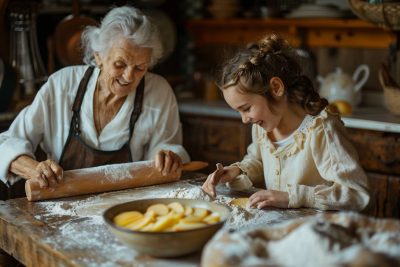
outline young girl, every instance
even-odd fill
[[[215,186],[219,183],[226,183],[235,190],[247,189],[254,182],[265,181],[267,189],[256,192],[249,199],[250,205],[259,208],[275,207],[282,208],[295,208],[306,207],[324,210],[361,210],[367,206],[369,199],[367,177],[358,162],[358,156],[346,134],[345,127],[337,114],[330,112],[327,108],[328,102],[319,96],[309,79],[303,75],[294,50],[285,40],[275,35],[270,35],[251,47],[240,52],[227,63],[222,72],[221,88],[224,98],[231,108],[238,111],[241,115],[243,123],[252,123],[252,141],[243,160],[228,166],[217,165],[217,170],[208,176],[202,188],[211,195],[215,197]]]

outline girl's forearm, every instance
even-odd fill
[[[238,166],[230,166],[226,168],[229,168],[228,172],[229,174],[228,176],[229,178],[230,179],[222,182],[229,182],[233,180],[239,175],[240,175],[242,171],[241,170]]]

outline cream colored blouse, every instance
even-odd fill
[[[267,189],[289,192],[289,208],[309,207],[324,210],[361,210],[366,207],[369,201],[368,182],[366,175],[358,162],[358,155],[347,135],[344,125],[337,115],[324,110],[317,116],[307,116],[301,127],[294,132],[292,141],[282,146],[276,147],[269,139],[265,130],[257,125],[253,125],[252,132],[252,143],[248,146],[247,154],[241,162],[234,163],[244,172],[227,185],[233,189],[238,190],[246,189],[251,186],[253,182],[259,182],[264,179]]]

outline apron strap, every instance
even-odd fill
[[[70,130],[73,130],[75,135],[80,135],[81,131],[80,130],[80,112],[81,106],[87,87],[88,82],[93,72],[94,68],[93,66],[90,66],[86,71],[83,78],[80,82],[76,96],[74,102],[72,109],[73,113],[72,123],[71,124]]]

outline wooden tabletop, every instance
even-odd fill
[[[147,266],[173,267],[199,266],[201,251],[184,257],[169,259],[154,258],[140,254],[123,244],[109,232],[102,218],[103,211],[113,205],[138,199],[168,197],[168,193],[175,189],[189,189],[201,185],[201,178],[181,181],[167,184],[85,196],[38,202],[30,202],[25,198],[14,199],[0,202],[0,247],[22,263],[27,266],[132,266],[143,264]],[[271,218],[271,223],[288,219],[302,217],[314,214],[313,210],[306,209],[302,210],[278,210]],[[232,194],[225,187],[218,191],[223,194]]]

